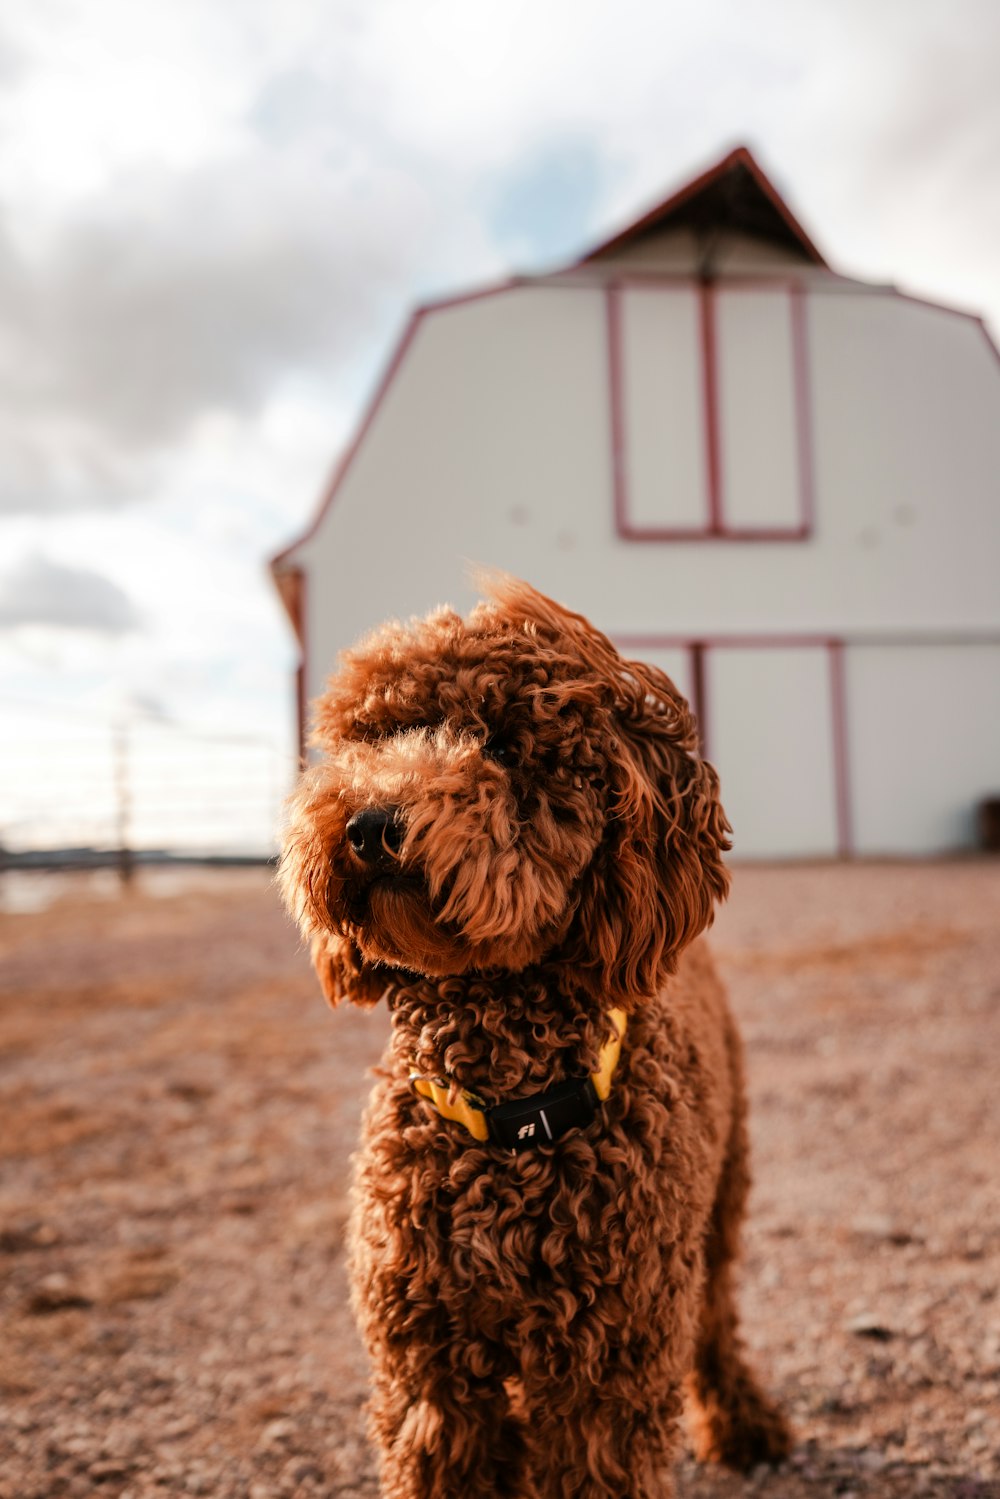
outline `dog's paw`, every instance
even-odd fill
[[[717,1463],[740,1472],[747,1472],[760,1465],[778,1465],[788,1457],[792,1446],[792,1432],[781,1411],[752,1384],[740,1384],[724,1405],[716,1398],[697,1403],[691,1412],[691,1432],[696,1456],[700,1461]]]

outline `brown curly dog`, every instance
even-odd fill
[[[672,1493],[669,1465],[686,1388],[698,1454],[742,1469],[786,1455],[789,1430],[741,1357],[731,1273],[749,1179],[741,1047],[701,934],[729,885],[722,859],[729,833],[712,767],[698,758],[696,726],[682,697],[660,670],[624,659],[588,622],[513,579],[496,577],[467,621],[446,609],[407,626],[388,624],[346,655],[317,706],[315,740],[325,755],[294,796],[281,873],[285,898],[306,936],[327,999],[389,1004],[393,1032],[368,1111],[356,1171],[352,1242],[353,1296],[374,1369],[373,1421],[385,1492],[392,1499],[636,1499]]]

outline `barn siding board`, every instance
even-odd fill
[[[730,289],[715,293],[715,327],[721,479],[721,511],[726,529],[799,529],[802,525],[804,479],[799,444],[792,298],[788,290]]]
[[[707,459],[702,386],[692,375],[701,361],[700,309],[696,290],[691,286],[646,290],[627,288],[619,292],[621,312],[621,440],[628,479],[627,523],[637,528],[704,528],[709,521]]]
[[[709,736],[706,751],[720,773],[724,806],[734,829],[735,857],[829,855],[838,853],[835,747],[827,647],[819,646],[712,647],[707,662]]]
[[[1000,793],[1000,645],[915,644],[894,646],[852,646],[845,652],[849,705],[848,726],[857,852],[872,855],[891,853],[921,854],[973,845],[976,839],[975,812],[980,799]]]

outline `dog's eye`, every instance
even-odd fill
[[[495,734],[489,736],[482,745],[482,754],[496,763],[506,767],[511,767],[517,763],[517,757],[510,745],[502,736]]]

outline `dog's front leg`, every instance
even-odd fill
[[[524,1475],[524,1441],[519,1427],[512,1421],[504,1385],[476,1381],[450,1367],[447,1356],[436,1368],[424,1367],[420,1377],[387,1374],[384,1366],[376,1372],[371,1415],[380,1457],[384,1499],[535,1499]]]
[[[541,1499],[656,1499],[671,1499],[674,1489],[670,1466],[677,1442],[678,1420],[682,1407],[681,1389],[657,1360],[643,1371],[643,1355],[633,1361],[627,1348],[601,1371],[595,1383],[583,1378],[564,1383],[526,1381],[524,1393],[524,1414],[529,1470]]]

